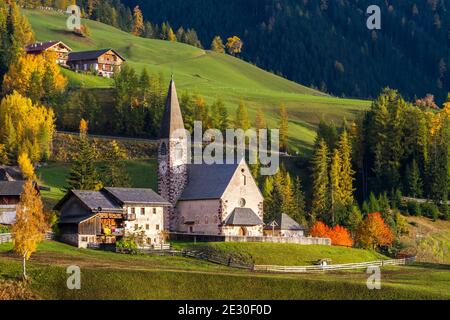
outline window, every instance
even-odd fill
[[[208,218],[206,215],[205,220],[205,224],[207,225],[209,221],[208,222]]]
[[[161,145],[160,150],[160,154],[162,155],[166,155],[167,153],[167,148],[165,143],[163,142]]]
[[[160,230],[160,227],[158,223],[155,227],[156,227],[156,230]]]
[[[193,228],[191,225],[189,228],[189,232],[192,233],[193,233]]]
[[[157,209],[155,208],[151,209],[153,210],[153,214],[156,214],[157,213]]]
[[[137,224],[134,225],[134,229],[136,232],[139,228],[139,225]]]
[[[131,214],[135,214],[135,208],[131,208]]]
[[[239,201],[239,206],[243,208],[243,206],[244,208],[246,204],[246,200],[243,198],[242,197]]]
[[[88,238],[84,236],[82,237],[81,238],[81,242],[87,242],[88,240]]]
[[[146,224],[146,230],[149,230],[150,229],[150,225],[148,224]]]
[[[141,215],[145,215],[145,208],[141,208]]]

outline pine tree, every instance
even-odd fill
[[[343,200],[341,197],[341,170],[342,166],[340,154],[337,148],[333,153],[331,161],[330,172],[330,182],[331,208],[331,215],[332,213],[331,221],[334,225],[334,212],[337,206],[343,206]]]
[[[326,142],[322,139],[319,143],[315,150],[314,155],[312,160],[313,168],[313,191],[312,208],[311,212],[313,222],[319,216],[323,216],[327,217],[329,213],[330,205],[330,184],[328,170],[329,159],[328,158],[329,151]]]
[[[340,159],[339,184],[338,195],[339,193],[339,202],[344,206],[348,206],[354,203],[354,199],[353,193],[354,191],[353,185],[354,177],[355,173],[352,168],[352,160],[351,158],[352,152],[350,144],[348,137],[347,131],[344,131],[341,135],[338,145],[338,151]]]
[[[298,175],[295,180],[294,187],[294,199],[296,207],[296,211],[295,214],[293,214],[292,218],[296,221],[301,224],[306,225],[306,212],[305,197],[302,188],[302,184],[301,179]]]
[[[68,179],[67,178],[68,185],[67,190],[94,190],[99,188],[98,176],[94,164],[94,157],[91,145],[87,136],[87,122],[82,119],[80,123],[80,134],[76,152],[73,160]]]
[[[298,213],[294,191],[294,187],[295,187],[291,177],[289,173],[285,171],[284,174],[284,178],[283,176],[284,183],[281,188],[282,198],[281,210],[280,214],[284,213],[291,217],[295,219],[295,218]]]
[[[101,178],[103,185],[110,187],[130,187],[131,185],[129,176],[126,170],[124,161],[126,158],[126,152],[120,148],[119,144],[114,140],[109,143],[108,150],[104,158],[104,163],[101,169]]]
[[[222,39],[219,37],[221,36],[215,36],[211,44],[211,51],[213,51],[219,53],[225,53],[225,44],[224,46]]]
[[[249,129],[250,127],[250,123],[248,114],[247,107],[243,101],[241,101],[236,111],[235,124],[235,129],[241,129],[245,131]]]
[[[218,111],[217,109],[218,115],[218,125],[219,123],[218,129],[224,132],[229,128],[229,123],[228,112],[226,107],[224,103],[220,100],[218,102]]]
[[[279,130],[280,146],[280,150],[285,151],[287,151],[288,147],[288,142],[289,134],[288,136],[289,122],[288,115],[285,104],[281,104],[279,110],[280,123],[279,124]]]
[[[267,124],[265,119],[264,114],[261,108],[258,108],[257,111],[255,121],[255,127],[259,133],[259,130],[268,128],[267,127]]]
[[[359,226],[363,219],[363,217],[357,205],[353,205],[347,218],[346,224],[352,233],[354,235]]]
[[[423,193],[422,185],[422,181],[417,163],[415,159],[412,160],[411,166],[407,166],[406,171],[405,169],[406,183],[406,187],[408,196],[410,196],[414,198],[418,197],[422,197]]]

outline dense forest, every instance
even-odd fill
[[[439,102],[445,100],[450,84],[450,13],[450,0],[404,1],[381,0],[339,1],[322,0],[318,1],[306,0],[230,0],[226,1],[214,0],[121,0],[131,8],[139,4],[145,18],[155,23],[170,21],[174,29],[182,26],[195,29],[203,45],[207,48],[216,34],[223,39],[236,34],[245,42],[240,57],[261,67],[306,85],[314,87],[338,96],[373,98],[386,86],[398,89],[404,97],[411,100],[429,93],[434,94]],[[374,4],[380,5],[382,19],[381,30],[371,31],[366,28],[367,7]]]

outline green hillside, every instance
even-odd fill
[[[282,78],[228,55],[215,53],[179,43],[135,37],[105,24],[88,20],[84,21],[89,27],[91,34],[89,38],[81,38],[65,30],[65,22],[66,16],[53,12],[34,10],[23,10],[24,14],[28,17],[39,41],[54,40],[62,40],[74,50],[88,50],[111,47],[117,50],[127,59],[129,64],[139,70],[145,67],[153,73],[162,73],[168,78],[173,71],[179,91],[187,90],[201,94],[209,101],[220,97],[233,113],[240,99],[246,101],[250,108],[250,115],[254,116],[257,107],[261,107],[266,113],[269,125],[275,126],[277,119],[276,111],[282,101],[287,105],[291,118],[290,133],[294,150],[309,150],[315,136],[314,127],[322,116],[341,122],[344,117],[351,118],[357,111],[369,106],[369,101],[334,98]],[[111,85],[111,80],[76,74],[64,71],[72,83],[82,83],[88,87],[107,87]]]

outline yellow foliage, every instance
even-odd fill
[[[19,93],[15,91],[11,94],[3,98],[0,104],[0,143],[5,144],[7,151],[11,154],[16,156],[22,153],[27,153],[33,162],[50,157],[52,140],[55,128],[55,118],[53,110],[33,103],[30,99],[23,96]]]
[[[86,119],[81,119],[80,122],[79,128],[80,136],[86,136],[88,132],[88,121],[84,120]]]
[[[227,42],[226,46],[229,52],[229,53],[233,55],[241,52],[243,46],[243,42],[242,41],[239,37],[235,36],[234,36],[227,39]]]
[[[21,153],[18,159],[18,164],[22,172],[22,173],[26,179],[36,180],[36,176],[35,174],[33,165],[27,153]]]
[[[24,258],[27,261],[34,252],[35,252],[39,243],[43,240],[48,227],[43,209],[43,204],[34,184],[31,180],[27,180],[24,187],[24,190],[21,196],[19,205],[17,207],[16,221],[12,228],[14,251]]]
[[[8,94],[16,91],[25,96],[27,96],[38,88],[41,90],[39,97],[40,98],[45,94],[49,94],[54,92],[44,92],[45,87],[44,82],[47,74],[51,75],[52,82],[51,87],[46,89],[56,92],[60,92],[64,91],[67,85],[67,79],[60,73],[60,69],[56,62],[56,53],[52,52],[48,52],[40,55],[26,55],[22,56],[14,63],[9,68],[8,73],[4,76],[3,89],[3,94]]]

